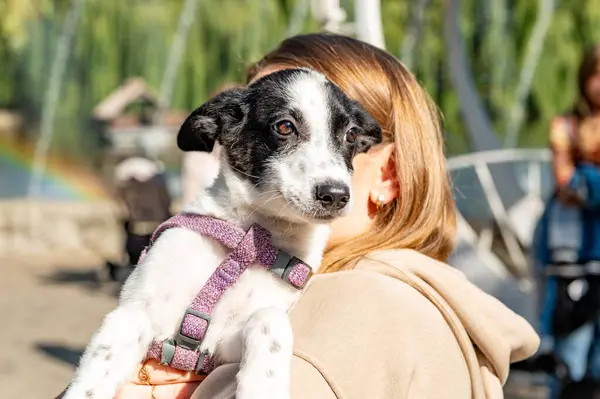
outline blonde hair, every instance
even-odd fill
[[[265,68],[282,67],[307,67],[322,73],[352,98],[360,102],[371,115],[377,119],[383,129],[384,141],[395,145],[391,161],[395,167],[400,188],[398,198],[380,209],[375,218],[373,228],[365,234],[329,247],[326,251],[320,272],[331,272],[353,268],[357,261],[373,251],[404,248],[410,248],[439,260],[446,260],[453,248],[456,228],[455,207],[445,163],[442,137],[437,109],[427,94],[408,70],[392,55],[371,45],[348,37],[330,34],[311,34],[292,37],[283,41],[279,47],[250,68],[247,75],[248,82]]]

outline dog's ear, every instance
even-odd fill
[[[359,121],[362,129],[361,133],[358,137],[355,146],[354,155],[366,152],[374,145],[382,143],[382,129],[377,120],[368,113],[368,112],[358,105],[360,107],[355,115]]]
[[[245,115],[243,100],[246,89],[242,87],[236,87],[220,93],[198,108],[189,115],[182,125],[178,133],[177,140],[178,147],[183,151],[203,151],[208,152],[212,151],[215,143],[223,131],[234,129],[243,122]]]

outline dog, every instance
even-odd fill
[[[299,68],[282,70],[265,76],[246,87],[238,87],[222,92],[194,111],[181,126],[176,141],[182,151],[211,151],[216,142],[222,146],[219,176],[185,211],[191,214],[206,215],[245,229],[257,224],[270,232],[272,245],[302,260],[314,268],[320,264],[330,230],[329,222],[348,213],[354,203],[351,188],[352,162],[354,157],[382,141],[382,131],[376,120],[324,76],[312,70]],[[172,228],[163,232],[124,284],[117,308],[108,314],[88,345],[64,397],[68,399],[111,399],[119,387],[144,359],[152,342],[172,337],[190,304],[228,254],[226,248],[213,240],[184,228]],[[252,264],[224,294],[212,313],[210,323],[200,347],[201,353],[208,353],[216,364],[235,362],[240,364],[237,380],[236,399],[288,398],[293,339],[287,312],[299,296],[300,291],[283,282],[259,264]]]

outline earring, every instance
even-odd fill
[[[384,195],[382,194],[380,195],[379,195],[377,200],[376,207],[378,211],[383,207],[384,203]]]

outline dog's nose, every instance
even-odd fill
[[[325,208],[337,210],[344,208],[348,203],[350,199],[350,189],[348,185],[338,182],[330,182],[321,184],[316,187],[316,198]]]

